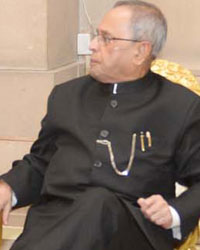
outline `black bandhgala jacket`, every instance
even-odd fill
[[[136,202],[139,197],[148,197],[154,194],[161,194],[178,212],[181,219],[181,232],[184,239],[197,224],[200,214],[200,204],[199,200],[200,188],[200,98],[185,87],[175,84],[156,74],[149,72],[146,76],[138,80],[118,84],[117,93],[113,93],[113,84],[101,84],[90,76],[85,76],[57,86],[53,90],[49,98],[47,114],[43,120],[38,140],[33,144],[30,154],[26,155],[22,160],[14,162],[12,169],[2,177],[13,189],[18,199],[18,207],[34,203],[39,197],[47,195],[69,199],[74,199],[76,192],[83,191],[85,187],[94,186],[104,187],[117,194],[127,206],[138,221],[141,227],[156,249],[167,249],[167,240],[157,236],[168,231],[154,225],[146,220],[141,213]],[[137,133],[135,155],[129,176],[118,176],[111,165],[109,152],[107,147],[96,142],[99,139],[109,140],[112,144],[115,161],[119,170],[124,170],[128,163],[130,156],[132,134]],[[175,181],[188,187],[187,191],[179,197],[175,197]],[[150,146],[146,134],[148,130],[151,134],[152,145]],[[141,132],[144,133],[144,149],[142,151]]]

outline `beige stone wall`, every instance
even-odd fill
[[[78,0],[27,0],[2,0],[0,3],[0,32],[1,36],[0,43],[0,69],[31,70],[46,70],[60,67],[77,61],[76,46],[76,39],[78,31],[78,15],[79,11],[78,6]]]
[[[47,38],[48,44],[47,43],[48,51],[48,68],[55,68],[69,64],[73,63],[73,62],[77,61],[77,42],[76,44],[77,39],[79,14],[79,5],[78,0],[48,0],[47,10],[48,16]]]
[[[40,122],[46,111],[47,97],[54,86],[61,83],[78,76],[84,73],[84,64],[78,61],[77,52],[77,40],[79,13],[79,0],[3,0],[0,3],[0,32],[1,36],[0,41],[0,111],[1,115],[0,130],[0,153],[1,157],[0,164],[0,173],[4,172],[11,167],[11,162],[16,159],[20,158],[28,151],[35,137],[36,138],[40,128]]]
[[[31,0],[2,0],[0,3],[0,32],[1,36],[0,43],[0,69],[47,69],[47,59],[46,55],[47,49],[47,34],[46,30],[47,22],[47,14],[46,10],[47,6],[47,0],[42,1],[38,0],[33,1]]]
[[[169,27],[169,31],[168,40],[164,50],[161,54],[160,57],[164,58],[180,63],[189,69],[193,70],[196,75],[200,75],[200,30],[199,26],[200,22],[200,17],[199,13],[200,7],[200,0],[169,0],[165,1],[161,0],[146,0],[157,5],[161,8],[167,18]],[[89,15],[94,25],[97,26],[102,16],[117,0],[85,0]],[[80,26],[80,30],[84,32],[88,32],[89,28],[86,17],[84,13],[82,5],[81,4],[82,12],[81,10]]]

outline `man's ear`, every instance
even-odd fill
[[[146,41],[141,41],[140,44],[139,42],[135,48],[134,61],[137,65],[140,65],[150,57],[152,52],[152,46],[150,42]]]

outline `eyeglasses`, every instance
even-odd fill
[[[98,33],[100,32],[96,31],[97,32],[92,34],[92,39],[95,39],[96,38],[100,44],[106,46],[112,43],[112,42],[117,40],[122,41],[140,42],[142,41],[138,40],[132,39],[121,38],[113,37],[109,35],[105,34],[100,34]]]

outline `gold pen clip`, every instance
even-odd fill
[[[141,151],[144,152],[145,152],[145,148],[144,137],[144,132],[140,132],[140,136],[141,146]]]
[[[152,139],[151,134],[148,130],[146,133],[146,136],[148,140],[148,147],[152,147]]]

